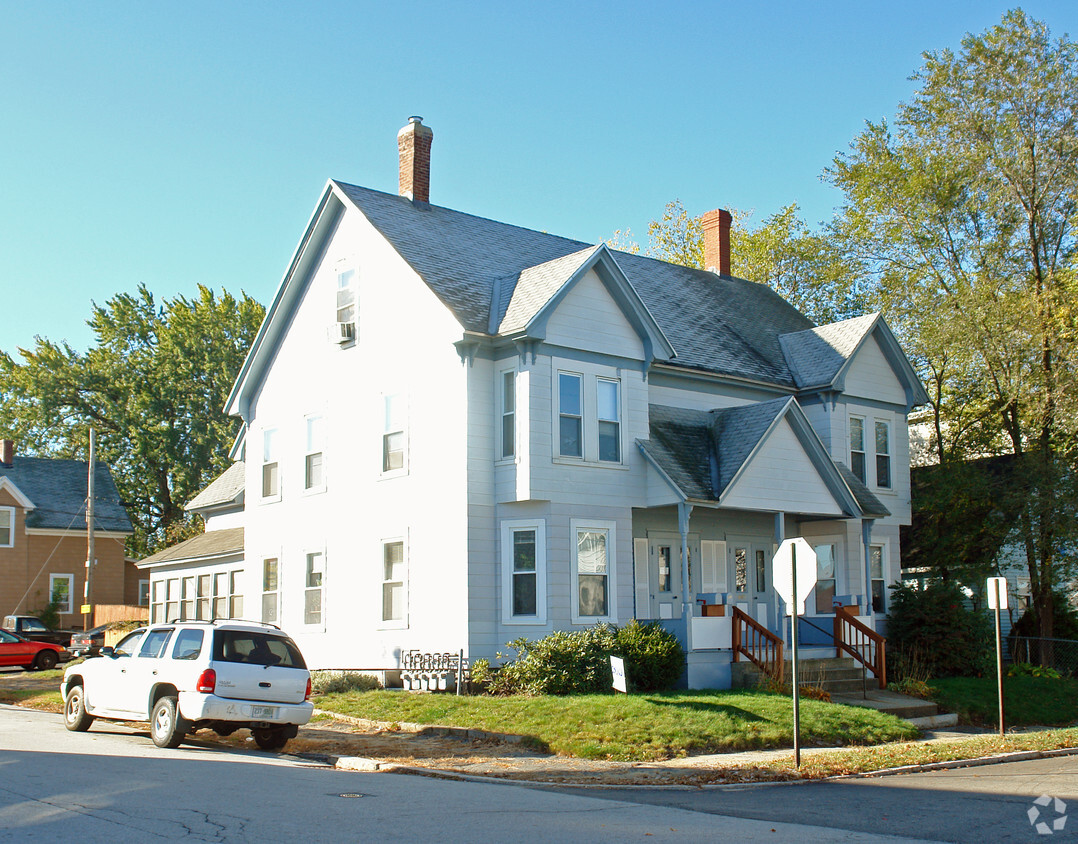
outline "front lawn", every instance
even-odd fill
[[[1004,691],[1004,721],[1006,727],[1070,725],[1078,723],[1078,680],[1068,678],[1058,679],[1028,676],[1003,677]],[[958,713],[961,722],[978,725],[994,725],[998,723],[997,679],[994,675],[980,677],[942,678],[928,682],[935,691],[933,698],[943,711]]]
[[[488,696],[456,696],[448,694],[414,694],[401,691],[325,694],[314,700],[317,707],[336,713],[390,723],[413,723],[471,728],[523,736],[526,742],[539,749],[581,758],[642,761],[750,749],[791,747],[793,743],[792,701],[786,696],[747,691],[701,691],[630,695],[585,695],[560,697]],[[915,738],[920,733],[906,722],[873,710],[802,700],[800,708],[802,745],[867,745]]]

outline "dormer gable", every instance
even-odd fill
[[[865,398],[878,398],[900,404],[905,403],[907,409],[927,403],[928,397],[916,373],[882,315],[876,312],[851,319],[792,333],[783,334],[779,338],[782,350],[800,392],[836,391],[842,393],[853,387]],[[885,381],[893,378],[895,392],[887,397],[888,387]]]
[[[594,351],[613,352],[642,360],[645,370],[654,359],[669,360],[677,356],[674,348],[619,266],[612,252],[604,245],[598,245],[523,270],[516,276],[498,280],[493,289],[489,333],[512,339],[523,346],[546,341],[585,348],[593,341],[599,345]],[[617,343],[616,334],[622,334],[622,343]]]
[[[9,477],[0,477],[0,493],[8,493],[19,507],[28,512],[36,509],[36,506],[30,498],[24,493],[19,488]]]

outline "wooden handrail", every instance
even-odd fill
[[[844,652],[872,670],[881,689],[886,689],[886,659],[885,638],[858,620],[850,607],[840,606],[835,608],[833,636],[839,653]]]
[[[733,662],[739,661],[739,656],[743,655],[764,673],[778,682],[783,682],[784,675],[783,640],[737,607],[732,607],[732,632]]]

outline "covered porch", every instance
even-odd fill
[[[689,688],[727,688],[734,684],[733,664],[748,659],[770,675],[781,678],[793,636],[788,609],[774,587],[773,557],[780,543],[788,537],[804,537],[817,554],[817,580],[797,629],[802,658],[850,656],[866,664],[878,681],[885,671],[883,639],[875,632],[873,561],[875,520],[887,514],[886,508],[844,467],[831,459],[793,398],[708,413],[652,406],[651,440],[637,443],[649,466],[647,506],[633,509],[634,613],[639,620],[657,620],[679,638],[688,655],[685,682]]]

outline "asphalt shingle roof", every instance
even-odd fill
[[[185,506],[185,510],[190,511],[230,504],[241,504],[245,487],[245,462],[238,461],[233,464],[198,494]]]
[[[26,527],[33,529],[84,529],[88,476],[88,462],[68,459],[27,457],[15,455],[11,467],[0,466],[0,477],[7,477],[36,507],[26,515]],[[122,505],[109,468],[105,463],[96,462],[94,478],[94,512],[95,530],[121,532],[132,532],[132,526],[127,513]]]
[[[781,336],[780,342],[798,387],[817,387],[831,384],[841,368],[855,351],[867,332],[876,324],[879,314],[873,313],[858,317]]]
[[[176,562],[244,552],[244,529],[240,527],[207,532],[164,549],[138,562],[140,567],[147,564]]]
[[[716,447],[720,491],[725,490],[763,437],[767,430],[789,402],[790,398],[779,398],[763,402],[713,411],[713,431]]]
[[[465,329],[486,334],[513,310],[519,296],[521,315],[505,322],[502,331],[518,327],[536,298],[551,287],[577,257],[563,264],[559,260],[579,253],[581,263],[594,245],[506,224],[432,205],[418,205],[403,197],[337,182],[340,189],[451,310]],[[791,387],[796,386],[778,337],[812,328],[812,323],[767,286],[623,252],[613,252],[616,261],[677,352],[676,365]]]

